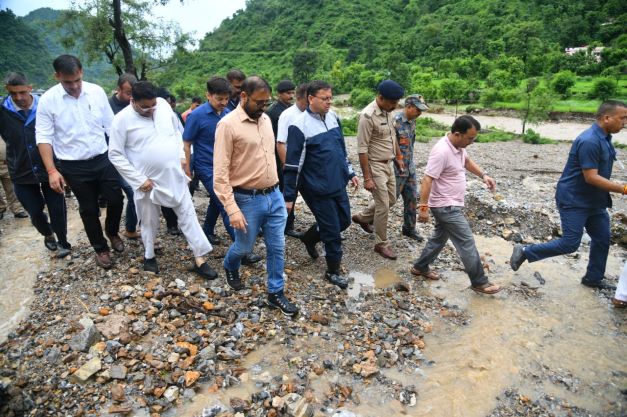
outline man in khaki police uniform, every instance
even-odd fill
[[[364,211],[352,217],[353,222],[358,223],[367,233],[372,233],[374,224],[374,230],[376,238],[375,251],[385,258],[396,260],[396,256],[387,239],[387,221],[390,208],[396,202],[396,189],[395,174],[391,163],[393,159],[401,172],[405,169],[397,141],[392,112],[397,106],[400,99],[404,94],[404,90],[397,82],[390,80],[383,80],[378,87],[378,94],[375,100],[363,109],[360,115],[357,135],[359,159],[364,179],[364,188],[371,192],[374,199]]]

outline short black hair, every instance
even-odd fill
[[[241,70],[237,69],[231,69],[226,75],[227,80],[230,81],[236,80],[240,81],[244,81],[246,78],[246,76]]]
[[[215,76],[208,79],[207,84],[207,92],[210,94],[220,94],[231,95],[231,86],[228,80],[223,77]]]
[[[619,108],[625,108],[627,107],[626,103],[618,100],[607,100],[600,105],[597,111],[595,116],[597,120],[601,119],[604,115],[612,114]]]
[[[295,93],[296,97],[300,99],[304,98],[307,96],[307,92],[309,84],[310,83],[302,83],[296,88]]]
[[[245,92],[250,97],[255,91],[262,90],[267,91],[271,93],[272,89],[270,85],[266,80],[261,77],[253,75],[245,78],[241,88],[242,92]]]
[[[147,99],[153,99],[158,97],[158,92],[156,87],[149,81],[139,81],[132,86],[132,96],[135,101]]]
[[[473,117],[469,115],[463,115],[456,119],[453,123],[451,129],[451,133],[461,133],[461,134],[465,133],[470,129],[474,127],[477,131],[481,131],[481,126],[479,122]]]
[[[316,80],[309,83],[307,89],[307,93],[308,97],[310,95],[315,96],[316,93],[320,90],[332,89],[332,87],[328,82],[320,80]]]
[[[7,76],[5,80],[5,85],[12,86],[26,86],[30,85],[28,81],[26,76],[22,73],[18,72],[10,72]]]
[[[128,82],[131,87],[136,83],[138,82],[136,76],[130,73],[124,73],[120,75],[118,79],[117,84],[118,87],[122,87],[124,84]]]
[[[197,96],[193,96],[195,97],[192,97],[191,102],[194,103],[201,104],[202,102],[202,101],[201,97]]]
[[[53,62],[53,67],[56,73],[67,74],[74,74],[82,69],[82,65],[80,61],[76,56],[64,54],[57,57]]]

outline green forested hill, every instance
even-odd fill
[[[36,88],[45,88],[54,84],[52,62],[56,56],[65,53],[77,54],[75,50],[68,50],[61,45],[60,34],[55,24],[64,11],[47,8],[41,8],[35,10],[23,17],[16,17],[11,10],[0,10],[0,25],[3,35],[3,40],[0,44],[0,76],[4,77],[8,71],[20,71],[26,74]],[[114,85],[116,77],[112,67],[103,60],[95,63],[83,62],[86,80],[106,85]]]
[[[580,75],[598,75],[609,67],[624,68],[627,51],[627,3],[622,0],[597,1],[589,0],[260,0],[248,0],[245,10],[239,11],[202,40],[198,51],[191,53],[178,53],[171,68],[157,77],[161,82],[176,86],[179,94],[188,95],[193,86],[213,73],[223,73],[233,67],[266,76],[273,82],[285,76],[300,78],[323,77],[334,82],[337,90],[347,92],[356,87],[369,88],[383,77],[392,77],[411,87],[418,72],[478,80],[485,79],[493,70],[513,71],[514,77],[538,76],[568,70]],[[599,64],[584,53],[567,58],[563,48],[583,45],[606,46],[604,61]]]

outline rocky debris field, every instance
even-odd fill
[[[115,267],[108,272],[96,267],[84,236],[71,238],[76,248],[68,259],[53,261],[51,268],[38,274],[30,313],[0,346],[0,414],[4,416],[96,416],[123,415],[170,416],[196,396],[222,392],[229,387],[250,386],[250,391],[225,403],[208,404],[199,416],[359,416],[345,408],[367,402],[373,395],[393,401],[411,415],[420,395],[417,385],[402,384],[386,375],[386,369],[418,373],[432,364],[424,354],[424,335],[433,331],[433,319],[464,327],[472,318],[470,313],[433,294],[424,282],[413,279],[407,270],[424,244],[400,238],[402,204],[395,205],[390,221],[390,236],[400,260],[387,262],[372,252],[373,238],[354,225],[344,232],[344,270],[355,282],[348,294],[323,280],[324,259],[311,260],[300,242],[287,237],[286,258],[286,293],[298,303],[302,312],[294,321],[265,306],[265,263],[241,268],[246,289],[234,294],[225,284],[221,264],[227,245],[216,246],[209,263],[222,275],[216,281],[204,281],[188,270],[193,260],[183,237],[162,234],[158,258],[161,271],[159,275],[142,272],[143,250],[140,242],[126,241],[128,250],[115,256]],[[473,144],[468,153],[498,181],[497,194],[486,191],[478,180],[470,177],[466,211],[475,233],[518,242],[542,241],[559,234],[559,219],[553,203],[554,187],[569,149],[567,145],[528,145],[520,143]],[[511,388],[503,392],[491,416],[594,415],[550,396],[534,402]],[[505,288],[508,296],[521,300],[534,300],[543,278],[539,276],[534,280]],[[624,243],[625,204],[619,196],[612,214],[615,243]],[[455,251],[446,247],[436,265],[438,269],[463,270]],[[246,365],[247,355],[257,354],[278,368],[273,372]],[[362,189],[350,195],[353,213],[367,205],[368,193]],[[358,284],[359,272],[371,276],[383,270],[388,276],[371,286]],[[417,143],[415,160],[421,174],[430,144]],[[297,206],[297,226],[303,228],[314,221],[302,204]],[[202,190],[194,199],[201,218],[208,200]],[[429,235],[432,225],[419,225],[420,234]],[[254,253],[265,254],[264,243],[259,239]],[[348,139],[349,154],[356,156],[354,139]],[[484,265],[489,271],[496,261],[488,256]],[[226,235],[220,225],[219,233],[225,241]],[[625,181],[623,171],[616,176]]]

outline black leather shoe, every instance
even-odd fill
[[[194,262],[192,270],[203,278],[204,278],[208,280],[213,280],[217,278],[218,276],[217,272],[211,268],[207,262],[205,262],[199,266]]]
[[[208,239],[212,246],[216,246],[221,244],[221,240],[217,235],[213,234],[208,234],[210,235],[206,235]]]
[[[588,281],[582,278],[581,283],[581,284],[588,287],[603,290],[610,290],[615,291],[616,287],[612,285],[604,283],[603,281]]]
[[[54,236],[52,235],[50,236],[46,236],[44,239],[44,244],[47,249],[51,251],[56,251],[58,247]]]
[[[303,244],[305,245],[306,249],[307,252],[312,259],[316,259],[320,256],[316,248],[316,243],[311,242],[306,240],[304,236],[300,239]]]
[[[285,235],[288,236],[299,239],[303,237],[304,233],[302,232],[297,231],[293,229],[289,229],[285,231]]]
[[[338,273],[334,272],[326,271],[325,275],[325,279],[329,282],[337,286],[342,289],[346,289],[348,286],[348,281],[342,276]]]
[[[179,231],[178,227],[168,227],[167,229],[167,233],[174,236],[177,236],[181,234],[180,229]]]
[[[510,266],[513,271],[517,271],[524,262],[526,258],[524,250],[524,246],[520,244],[516,244],[513,249],[512,254],[510,258]]]
[[[415,230],[403,230],[402,233],[402,235],[410,238],[414,240],[419,243],[420,242],[421,242],[425,239]]]
[[[5,211],[6,213],[6,208],[2,208],[1,210],[0,208],[0,220],[3,219],[4,215]]]
[[[225,272],[226,280],[227,284],[232,290],[237,291],[244,289],[245,287],[242,283],[239,274],[239,270],[231,271],[230,271],[225,268]]]
[[[284,294],[283,290],[272,294],[268,294],[267,305],[272,308],[277,308],[281,310],[283,314],[289,317],[293,317],[297,315],[299,311],[298,307],[289,301],[289,300]]]
[[[71,253],[71,245],[69,242],[65,241],[64,242],[60,241],[56,243],[58,248],[57,257],[59,258],[63,258],[67,256]]]
[[[29,217],[27,213],[23,211],[21,211],[19,212],[14,214],[14,217],[17,218],[24,219],[22,218],[27,218]]]
[[[159,270],[156,258],[146,258],[144,261],[143,269],[147,272],[151,272],[157,274],[159,273]]]
[[[246,266],[250,266],[262,260],[262,256],[252,253],[250,253],[246,255],[241,259],[241,264]]]

